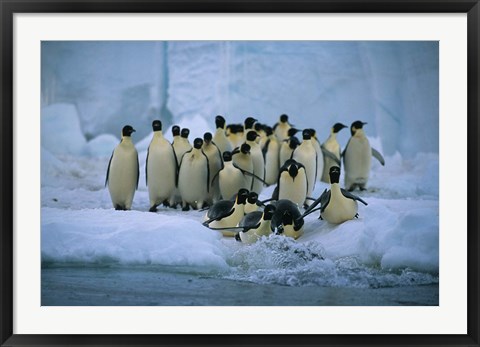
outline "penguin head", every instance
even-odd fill
[[[308,128],[310,129],[306,129],[310,131],[310,133],[311,137],[315,137],[316,133],[316,130],[312,128]]]
[[[172,132],[173,136],[179,136],[180,134],[180,127],[178,125],[174,125],[172,128]]]
[[[254,124],[254,128],[257,133],[264,131],[265,131],[265,125],[261,123],[257,122]]]
[[[222,130],[225,126],[226,121],[225,118],[220,115],[217,115],[215,119],[216,128],[222,128]]]
[[[333,127],[332,128],[333,133],[337,133],[344,128],[347,128],[347,126],[341,123],[335,123]]]
[[[266,126],[265,129],[266,135],[269,136],[273,135],[273,131],[272,127],[268,126]]]
[[[297,148],[297,147],[300,143],[300,142],[297,137],[293,136],[291,138],[290,136],[289,144],[289,148],[293,150]]]
[[[340,167],[336,166],[332,166],[329,171],[330,180],[331,184],[338,183],[339,183],[340,175]]]
[[[258,200],[258,194],[256,192],[252,191],[253,192],[250,192],[247,199],[248,203],[252,204],[256,204]]]
[[[203,144],[203,140],[200,138],[195,138],[193,145],[194,148],[197,149],[201,149],[201,148]]]
[[[362,126],[368,123],[360,121],[356,121],[352,123],[350,128],[352,137],[355,134],[356,130],[361,129],[364,127]]]
[[[280,117],[280,122],[283,123],[288,123],[288,115],[284,114],[283,113]]]
[[[290,128],[287,133],[288,135],[288,137],[292,137],[293,136],[297,133],[298,133],[299,129],[294,128]]]
[[[238,204],[245,204],[249,195],[249,191],[247,189],[242,188],[238,191],[237,195],[236,202]]]
[[[251,130],[249,131],[248,132],[246,138],[249,141],[255,141],[258,136],[259,136],[256,131],[252,130]]]
[[[252,129],[252,128],[254,124],[254,123],[258,120],[252,117],[247,117],[244,122],[245,128],[246,129]]]
[[[181,137],[184,138],[188,139],[188,138],[190,131],[188,128],[183,128],[181,131]]]
[[[162,124],[160,120],[154,120],[152,123],[153,132],[154,131],[161,131],[162,129]]]
[[[294,163],[292,163],[289,168],[288,170],[290,177],[295,178],[298,174],[298,168],[296,164]]]
[[[241,153],[246,154],[250,153],[251,146],[245,143],[241,145],[240,150]]]
[[[135,132],[135,130],[132,126],[128,125],[127,125],[123,127],[122,132],[122,136],[125,136],[130,137],[133,132]]]
[[[209,132],[205,132],[207,133],[204,133],[203,139],[205,144],[209,144],[212,140],[212,134]]]
[[[223,155],[223,160],[224,162],[228,162],[232,160],[232,153],[228,151],[224,151],[226,152],[223,152],[222,157]]]
[[[303,139],[304,140],[310,140],[312,136],[311,131],[310,133],[310,129],[304,129],[302,133]]]
[[[266,206],[263,212],[263,219],[266,220],[271,220],[273,216],[276,209],[276,208],[274,205],[270,204]]]

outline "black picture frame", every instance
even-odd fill
[[[346,0],[257,0],[218,0],[183,1],[179,0],[124,0],[119,2],[107,0],[36,0],[26,1],[0,0],[1,41],[0,45],[1,85],[0,102],[2,114],[0,118],[1,140],[1,172],[0,201],[1,221],[0,244],[0,346],[60,345],[95,346],[130,345],[141,346],[159,345],[163,346],[200,345],[342,345],[346,346],[367,345],[423,346],[432,345],[479,346],[479,255],[480,246],[478,234],[479,228],[478,197],[480,193],[478,184],[479,170],[479,119],[480,81],[479,62],[480,5],[478,0],[399,0],[395,1],[377,0],[362,1]],[[13,33],[13,16],[17,13],[45,13],[51,13],[141,13],[145,12],[184,13],[225,13],[229,12],[288,13],[316,12],[335,13],[438,13],[446,12],[467,13],[468,43],[468,201],[468,301],[467,334],[463,335],[180,335],[25,335],[13,334],[13,232],[13,184],[15,177],[13,170]]]

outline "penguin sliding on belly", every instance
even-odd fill
[[[357,187],[361,190],[365,190],[368,182],[371,166],[371,157],[374,156],[383,166],[385,163],[384,159],[378,151],[372,148],[363,130],[363,125],[368,124],[360,121],[355,121],[351,126],[351,136],[343,153],[342,153],[345,169],[345,188],[350,191],[352,191]]]
[[[302,215],[299,209],[296,204],[289,200],[285,199],[280,199],[275,204],[276,210],[275,208],[274,214],[271,221],[271,230],[277,234],[282,235],[296,239],[300,237],[303,233],[304,220]]]
[[[339,184],[340,174],[340,169],[337,165],[330,168],[329,174],[331,185],[330,191],[325,190],[319,198],[307,209],[303,215],[304,217],[309,214],[317,210],[320,210],[320,218],[323,219],[332,224],[339,224],[358,217],[358,205],[357,201],[361,201],[364,205],[368,205],[365,201],[345,190],[340,188]],[[321,206],[318,208],[314,208],[319,202]]]
[[[242,220],[239,222],[239,226],[242,230],[235,235],[235,239],[244,243],[249,244],[255,243],[257,241],[263,236],[267,236],[272,233],[271,226],[271,220],[276,209],[274,205],[270,204],[265,207],[264,211],[256,211],[248,214],[244,216]]]
[[[233,229],[229,231],[229,228],[235,228],[244,215],[244,208],[249,192],[248,190],[243,188],[239,190],[235,201],[229,200],[220,200],[210,207],[205,216],[202,224],[207,227],[214,229],[220,229],[225,236],[234,236],[235,232]]]
[[[160,120],[153,120],[152,127],[154,132],[152,140],[148,148],[147,154],[145,171],[146,175],[146,184],[148,188],[150,204],[150,212],[155,212],[158,206],[162,203],[166,206],[173,204],[174,195],[176,186],[177,170],[177,165],[175,153],[171,144],[163,137],[162,130],[162,124]]]
[[[110,196],[115,210],[130,210],[135,192],[138,187],[139,173],[138,153],[131,139],[131,134],[136,131],[129,125],[125,125],[122,130],[122,138],[120,143],[114,150],[110,159],[107,171],[105,185],[108,185]]]
[[[210,183],[209,170],[209,164],[207,156],[201,150],[204,141],[200,138],[196,138],[194,141],[194,147],[183,155],[180,165],[178,181],[178,187],[182,201],[182,210],[187,211],[189,210],[189,205],[197,209],[201,209],[208,196]]]

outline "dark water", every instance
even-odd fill
[[[42,268],[41,295],[42,306],[195,306],[396,306],[400,305],[413,306],[430,306],[439,304],[439,284],[414,285],[374,288],[332,287],[312,286],[287,286],[275,284],[260,284],[244,281],[222,279],[214,275],[208,275],[171,268],[148,266],[94,266],[51,265]]]

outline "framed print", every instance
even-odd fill
[[[477,231],[479,78],[478,61],[479,1],[441,2],[259,2],[41,2],[2,1],[2,173],[1,345],[194,345],[198,344],[261,345],[478,345],[478,235]]]

